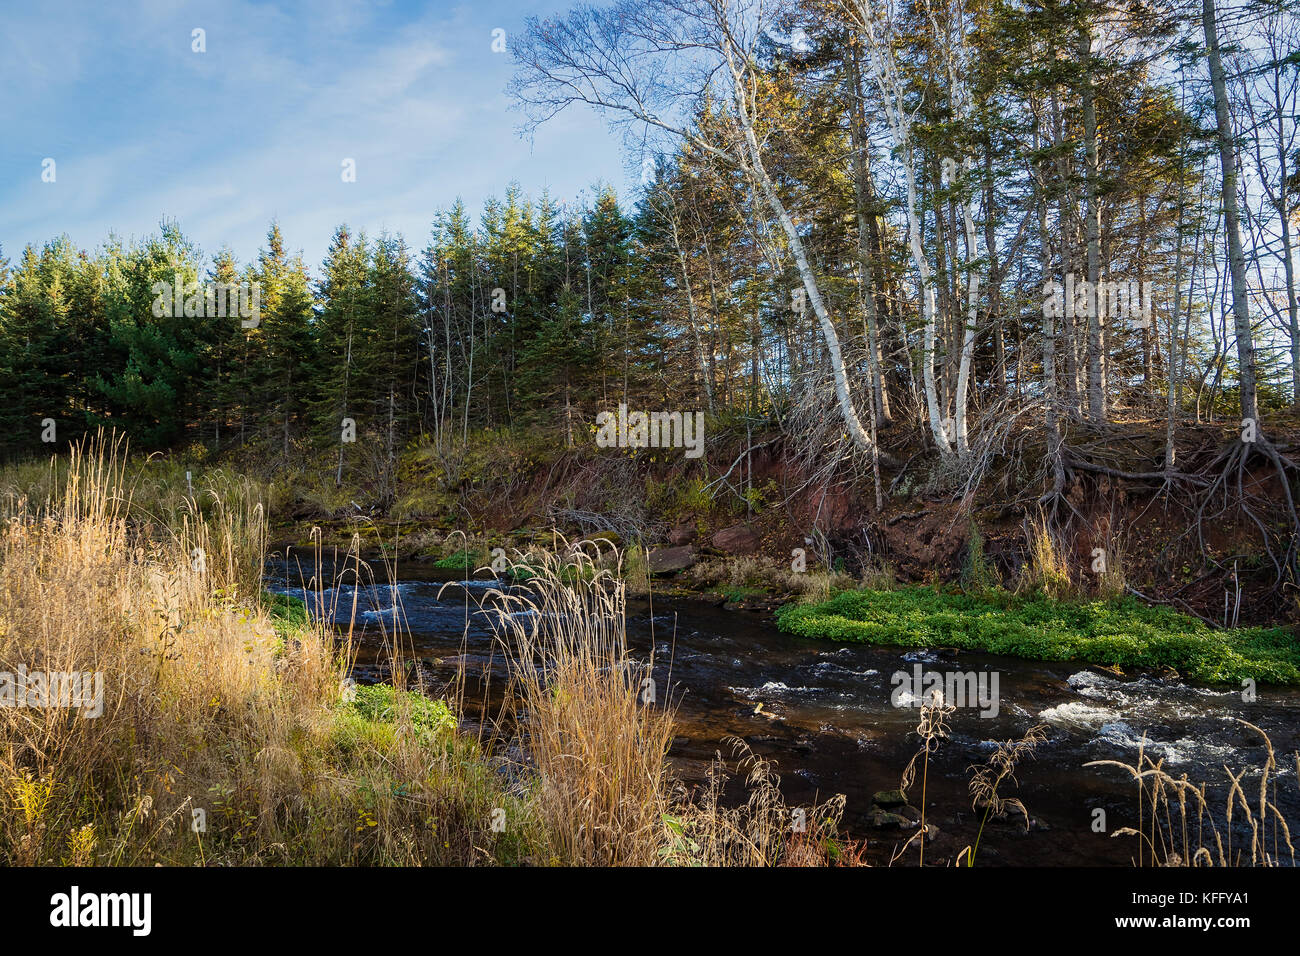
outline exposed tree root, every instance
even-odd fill
[[[1234,441],[1218,455],[1206,470],[1213,476],[1207,491],[1196,501],[1194,527],[1201,552],[1208,555],[1205,540],[1204,528],[1208,509],[1222,490],[1222,508],[1207,517],[1212,519],[1222,517],[1235,507],[1242,514],[1258,529],[1267,554],[1275,569],[1275,575],[1271,590],[1277,591],[1288,578],[1296,580],[1297,543],[1300,539],[1300,521],[1290,483],[1290,474],[1297,471],[1295,463],[1281,454],[1276,445],[1260,433],[1254,442]],[[1282,535],[1285,546],[1279,550],[1274,548],[1272,534],[1260,514],[1261,509],[1253,503],[1260,499],[1246,491],[1245,477],[1247,464],[1253,456],[1263,457],[1272,465],[1283,491],[1290,531]]]
[[[1275,593],[1288,583],[1300,583],[1300,518],[1291,484],[1300,467],[1274,443],[1260,433],[1253,442],[1235,441],[1220,449],[1209,462],[1194,468],[1143,470],[1121,468],[1091,459],[1080,446],[1062,444],[1046,463],[1052,485],[1036,501],[1055,527],[1063,529],[1075,519],[1087,523],[1066,492],[1082,473],[1157,487],[1155,494],[1185,510],[1188,517],[1187,529],[1176,541],[1192,537],[1207,564],[1219,568],[1206,541],[1206,525],[1244,519],[1256,529],[1274,573],[1269,593]],[[1282,499],[1264,498],[1250,489],[1266,478],[1247,472],[1251,464],[1266,464],[1282,487]],[[1186,460],[1203,459],[1204,447]]]

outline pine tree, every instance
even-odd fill
[[[316,324],[316,350],[311,365],[313,388],[309,404],[315,434],[327,447],[337,445],[336,486],[342,483],[348,445],[342,439],[345,422],[351,421],[359,433],[369,426],[356,398],[362,376],[356,364],[360,345],[368,330],[370,302],[367,276],[370,253],[364,233],[354,239],[345,223],[336,230],[324,263],[318,290],[321,305]]]
[[[371,321],[356,355],[358,372],[364,370],[364,390],[358,397],[382,435],[383,458],[380,475],[381,495],[386,503],[391,501],[401,438],[410,419],[417,368],[419,335],[416,300],[409,253],[404,241],[397,237],[381,236],[375,244],[368,280]]]
[[[256,387],[265,426],[277,433],[282,456],[287,460],[306,405],[307,378],[304,374],[312,349],[312,324],[314,302],[307,270],[300,255],[289,259],[278,223],[273,223],[267,234],[267,245],[260,255],[255,277],[261,285],[262,315],[259,325],[262,342],[258,362]]]

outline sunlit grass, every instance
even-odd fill
[[[340,864],[517,862],[530,858],[528,814],[514,813],[520,825],[500,833],[492,829],[493,812],[517,804],[471,737],[457,733],[448,707],[409,689],[352,690],[342,681],[349,663],[345,643],[296,601],[262,596],[259,576],[265,545],[265,510],[250,487],[232,482],[228,497],[206,489],[204,503],[185,497],[174,510],[158,506],[174,492],[148,487],[140,507],[129,484],[138,467],[122,445],[103,438],[76,449],[49,472],[57,477],[44,500],[10,496],[0,532],[0,670],[92,671],[103,674],[103,715],[87,718],[68,708],[0,707],[0,859],[19,864]]]

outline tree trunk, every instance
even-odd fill
[[[955,398],[955,412],[954,431],[959,452],[965,454],[969,452],[967,436],[967,396],[975,347],[979,276],[969,265],[976,259],[976,235],[969,194],[964,194],[961,203],[966,247],[965,254],[969,270],[968,275],[966,312]],[[964,181],[971,168],[970,160],[964,160],[961,166],[963,191],[966,185]]]
[[[1085,184],[1087,251],[1087,278],[1094,295],[1088,311],[1088,400],[1090,418],[1097,422],[1105,421],[1106,415],[1106,400],[1103,367],[1103,341],[1101,309],[1097,307],[1096,293],[1100,276],[1100,209],[1098,199],[1098,174],[1097,123],[1093,82],[1090,27],[1086,23],[1081,28],[1078,43],[1078,53],[1083,74],[1082,89],[1082,105],[1086,171]]]
[[[1288,195],[1288,165],[1282,126],[1282,107],[1278,101],[1278,121],[1279,199],[1284,268],[1287,295],[1288,315],[1288,328],[1292,369],[1293,403],[1300,407],[1300,305],[1297,301],[1293,252],[1293,241],[1290,226]],[[1276,73],[1274,79],[1276,89],[1277,78]]]
[[[1058,415],[1058,387],[1056,367],[1057,340],[1055,319],[1052,309],[1045,305],[1043,309],[1043,379],[1045,422],[1048,438],[1048,459],[1052,469],[1053,483],[1050,494],[1060,494],[1065,483],[1061,436]],[[1040,166],[1037,178],[1038,192],[1037,200],[1040,240],[1040,266],[1045,282],[1050,274],[1051,264],[1051,246],[1048,234],[1048,202],[1045,173]],[[1035,153],[1039,148],[1041,135],[1036,121],[1033,133]]]
[[[850,105],[849,123],[852,147],[855,201],[858,230],[858,251],[862,280],[862,299],[867,339],[868,363],[872,384],[875,416],[878,423],[886,424],[891,421],[887,391],[881,366],[876,303],[876,285],[873,258],[871,251],[869,218],[874,215],[874,198],[865,151],[867,147],[864,118],[862,114],[863,101],[857,53],[855,49],[849,61],[852,84],[853,101]]]
[[[1208,51],[1209,69],[1215,105],[1218,147],[1222,171],[1222,199],[1229,254],[1233,314],[1238,355],[1241,414],[1242,419],[1258,419],[1255,357],[1247,294],[1245,258],[1241,242],[1238,205],[1236,160],[1225,80],[1217,35],[1214,0],[1202,0],[1202,23]]]
[[[841,351],[838,334],[822,299],[816,278],[809,262],[800,236],[765,167],[746,100],[747,85],[732,50],[729,46],[726,52],[736,91],[734,100],[751,167],[766,201],[785,232],[798,271],[811,304],[818,319],[824,342],[829,353],[839,409],[851,439],[857,447],[875,456],[879,451],[858,416]]]
[[[707,403],[710,414],[714,413],[714,399],[709,364],[706,360],[705,352],[699,330],[698,313],[689,274],[688,263],[680,239],[676,208],[670,214],[670,232],[677,257],[684,288],[687,297],[688,317]]]
[[[905,115],[901,83],[891,67],[893,51],[887,39],[882,41],[874,35],[870,14],[864,11],[861,26],[870,45],[873,77],[881,94],[881,102],[897,148],[901,153],[906,189],[905,211],[908,224],[908,247],[917,276],[924,330],[921,364],[925,410],[933,439],[941,454],[946,457],[952,454],[953,449],[943,425],[935,377],[934,362],[937,334],[937,310],[930,266],[922,248],[917,203],[917,185],[911,133],[911,118]]]

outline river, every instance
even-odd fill
[[[926,862],[949,860],[973,840],[980,821],[966,791],[972,765],[983,763],[999,741],[1019,737],[1034,724],[1046,724],[1047,738],[1017,770],[1018,787],[1004,786],[1003,795],[1021,798],[1033,823],[1028,831],[1012,820],[990,825],[981,841],[978,865],[1130,865],[1137,853],[1135,838],[1109,834],[1137,822],[1137,785],[1120,769],[1083,767],[1093,759],[1135,762],[1142,739],[1171,774],[1210,784],[1210,805],[1221,820],[1225,764],[1235,772],[1249,768],[1243,783],[1252,805],[1257,804],[1259,773],[1266,754],[1259,737],[1235,719],[1251,721],[1270,735],[1277,753],[1277,801],[1293,826],[1300,818],[1300,797],[1294,753],[1300,748],[1300,690],[1262,686],[1249,704],[1237,690],[1196,686],[1158,676],[1120,677],[1081,665],[1045,663],[937,648],[921,651],[815,641],[782,634],[764,614],[724,610],[699,600],[654,598],[628,601],[627,634],[634,655],[645,660],[653,647],[657,688],[666,688],[677,708],[677,736],[669,755],[684,782],[697,785],[730,734],[776,763],[788,804],[846,794],[843,831],[869,843],[869,859],[885,863],[907,834],[872,827],[872,794],[898,787],[900,772],[918,748],[916,707],[894,705],[894,673],[924,670],[998,674],[997,716],[975,707],[957,709],[950,719],[950,735],[931,757],[927,780],[927,819],[940,829]],[[504,680],[502,650],[484,619],[473,612],[492,580],[457,581],[459,576],[417,566],[404,567],[399,583],[364,586],[358,594],[356,679],[363,682],[383,679],[394,605],[430,688],[435,694],[464,674],[464,713],[473,722]],[[268,563],[268,589],[303,596],[302,573],[279,559]],[[321,592],[344,626],[351,612],[353,588],[345,586]]]

